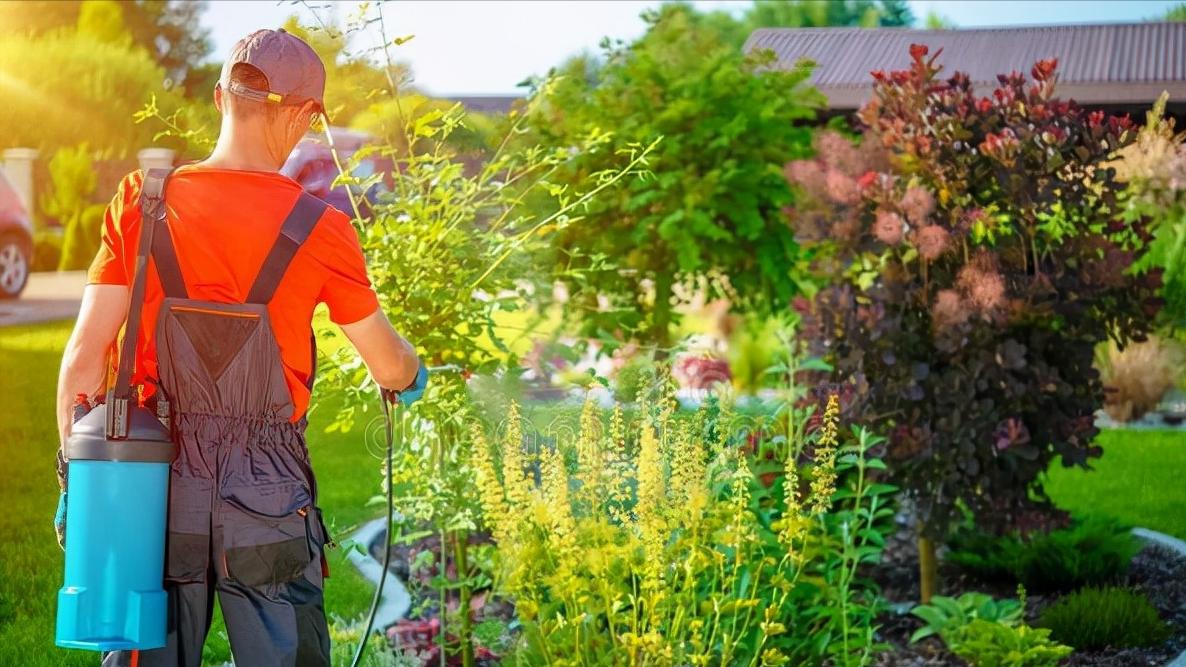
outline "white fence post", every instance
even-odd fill
[[[8,179],[28,213],[32,214],[35,201],[34,196],[33,165],[39,153],[36,149],[18,147],[3,150],[3,167]]]
[[[175,151],[167,148],[143,148],[137,154],[140,168],[145,171],[154,168],[163,168],[167,169],[172,167],[175,155]]]

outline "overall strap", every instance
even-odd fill
[[[272,298],[292,259],[300,247],[310,234],[327,207],[325,202],[303,190],[281,227],[279,235],[265,259],[256,279],[249,292],[246,303],[267,304]]]
[[[165,184],[172,169],[149,169],[145,175],[140,196],[141,218],[141,228],[128,312],[123,339],[120,351],[116,381],[109,398],[107,432],[107,437],[125,437],[126,433],[128,403],[133,389],[131,381],[139,332],[144,295],[149,252],[155,235],[156,223],[164,220],[166,213],[164,197]]]
[[[165,214],[165,208],[162,204],[159,220],[156,220],[160,227],[153,236],[151,252],[156,271],[166,297],[188,298],[188,294],[178,260],[175,246],[173,242]]]

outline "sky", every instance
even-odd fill
[[[645,27],[639,13],[661,2],[638,0],[397,0],[380,6],[389,32],[393,36],[414,35],[413,40],[392,49],[394,59],[411,64],[415,86],[437,96],[469,94],[520,94],[517,84],[529,76],[546,73],[549,68],[582,51],[596,51],[603,37],[629,39],[639,36]],[[1161,14],[1182,0],[910,0],[911,9],[920,21],[932,11],[961,27],[1141,21]],[[202,21],[211,31],[215,59],[220,61],[239,37],[261,27],[278,27],[289,14],[296,13],[311,23],[310,6],[324,15],[337,11],[344,19],[357,10],[358,2],[328,3],[321,0],[298,4],[293,2],[216,0],[210,3]],[[738,0],[698,0],[691,3],[702,9],[744,10],[748,3]]]

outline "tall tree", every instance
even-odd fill
[[[570,298],[588,333],[615,331],[663,346],[669,343],[678,303],[693,290],[728,296],[739,306],[761,309],[784,306],[798,290],[794,270],[799,253],[782,211],[792,200],[781,169],[787,161],[810,151],[811,128],[807,123],[822,98],[805,84],[810,70],[783,71],[763,67],[763,56],[747,57],[718,30],[717,17],[707,17],[684,4],[669,4],[643,15],[650,27],[646,35],[630,45],[608,48],[603,64],[588,58],[566,63],[563,79],[539,92],[546,97],[530,120],[532,138],[560,151],[591,135],[608,131],[605,150],[576,157],[557,178],[557,188],[573,188],[593,174],[617,164],[622,152],[663,137],[649,164],[655,177],[629,182],[594,204],[581,220],[554,233],[555,261],[569,279]]]
[[[104,0],[25,0],[21,2],[0,2],[0,36],[9,35],[40,36],[54,31],[77,26],[82,22],[92,34],[105,21],[108,29],[114,26],[112,6],[116,6],[120,15],[120,30],[125,31],[133,43],[143,47],[164,70],[171,83],[184,84],[191,69],[199,68],[212,49],[208,29],[200,26],[200,17],[207,3],[200,0],[139,0],[115,3]],[[114,34],[100,35],[101,41],[110,42]]]
[[[1181,3],[1168,9],[1161,19],[1165,21],[1180,22],[1186,21],[1186,3]]]

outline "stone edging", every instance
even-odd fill
[[[1181,558],[1186,559],[1186,541],[1155,531],[1143,528],[1134,528],[1132,532],[1136,537],[1155,544],[1174,552]],[[1186,667],[1186,649],[1176,657],[1166,663],[1165,667]]]
[[[367,523],[349,538],[363,547],[363,553],[351,549],[347,554],[347,558],[370,583],[377,586],[382,572],[382,563],[374,558],[369,551],[373,541],[381,536],[386,527],[386,518],[380,518]],[[374,629],[381,631],[403,618],[412,606],[410,596],[403,582],[394,574],[388,571],[383,595],[376,613]]]

